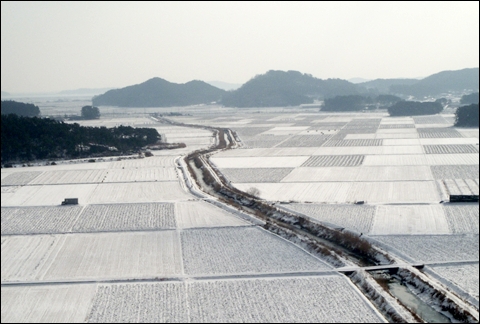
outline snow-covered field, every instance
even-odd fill
[[[178,122],[226,127],[235,130],[245,146],[213,155],[210,159],[238,189],[258,188],[263,199],[292,203],[279,205],[335,227],[347,228],[372,237],[387,251],[409,261],[432,263],[426,267],[478,299],[479,220],[477,204],[439,204],[440,200],[448,200],[448,193],[478,193],[478,129],[452,128],[452,115],[388,117],[385,112],[365,113],[327,113],[295,108],[235,109],[216,107],[124,108],[106,107],[111,116],[81,124],[95,126],[118,126],[155,127],[168,142],[186,142],[187,148],[152,152],[155,156],[141,159],[137,156],[99,159],[94,163],[75,161],[2,169],[2,238],[2,322],[53,322],[57,321],[94,322],[380,322],[385,321],[352,284],[328,265],[299,247],[252,224],[232,213],[189,194],[179,180],[174,161],[178,156],[215,143],[209,130],[160,124],[144,116],[145,112],[180,112],[191,115],[168,117]],[[79,206],[59,206],[62,199],[79,198]],[[353,205],[358,200],[366,201],[364,205]],[[66,112],[59,107],[46,110]],[[146,282],[128,282],[137,278]]]
[[[415,260],[417,262],[428,262],[457,261],[479,261],[479,235],[465,234],[463,235],[397,235],[371,236],[381,242],[385,243]]]
[[[447,264],[443,265],[441,264],[433,265],[429,266],[433,271],[440,275],[444,278],[450,281],[452,284],[457,285],[463,290],[473,297],[479,302],[479,263],[468,263],[466,264]]]
[[[370,233],[372,235],[387,235],[410,234],[414,235],[425,234],[450,234],[448,223],[446,219],[441,205],[437,205],[397,206],[388,205],[384,206],[378,206],[373,227]]]
[[[440,197],[435,184],[433,181],[398,181],[394,182],[329,182],[273,183],[239,183],[234,185],[241,190],[246,191],[252,187],[259,189],[261,198],[271,201],[289,201],[302,202],[351,203],[362,200],[372,204],[379,203],[431,203],[440,201]]]
[[[96,284],[84,284],[80,285],[54,285],[32,286],[15,287],[11,286],[2,286],[1,291],[1,317],[2,323],[80,323],[85,321],[90,310],[96,288]]]
[[[221,280],[205,280],[182,283],[178,282],[100,285],[97,290],[92,307],[87,319],[88,322],[116,322],[120,320],[131,322],[235,323],[242,322],[261,322],[316,323],[334,320],[340,322],[385,322],[382,318],[350,284],[347,279],[338,275],[297,278],[276,278]]]
[[[284,207],[301,213],[314,219],[327,223],[334,224],[363,233],[369,233],[372,227],[375,215],[376,209],[374,206],[364,205],[350,205],[328,204],[289,204],[282,207]]]
[[[2,265],[1,274],[3,282],[28,281],[54,281],[147,278],[181,275],[182,265],[180,246],[180,242],[177,231],[159,231],[120,233],[68,234],[17,236],[2,237]]]
[[[250,224],[236,216],[209,203],[201,201],[188,201],[184,202],[176,202],[176,216],[178,227],[182,229],[193,228],[240,226],[248,226]]]
[[[265,231],[254,227],[228,227],[224,228],[198,229],[184,230],[181,234],[185,273],[193,276],[206,275],[245,274],[296,272],[325,270],[331,268],[327,264],[313,257],[291,243],[273,235],[266,235]]]

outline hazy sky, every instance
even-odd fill
[[[455,70],[479,66],[479,2],[256,2],[31,2],[1,1],[1,90],[11,92],[48,92],[84,88],[123,87],[143,82],[153,77],[160,77],[171,82],[184,83],[191,80],[220,81],[243,84],[256,75],[272,70],[296,70],[322,79],[362,77],[366,79],[427,76],[445,70]]]

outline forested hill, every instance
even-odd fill
[[[193,81],[183,84],[172,83],[160,78],[153,78],[143,83],[109,91],[101,95],[93,97],[92,104],[96,106],[142,107],[158,107],[185,106],[199,104],[206,104],[219,101],[226,91],[212,86],[202,81]]]
[[[376,89],[379,93],[383,93],[386,94],[390,93],[390,87],[399,85],[406,86],[412,85],[418,83],[419,79],[399,78],[396,78],[392,79],[377,79],[365,82],[359,83],[357,85],[362,86],[368,89]]]
[[[128,126],[121,126],[112,128],[100,127],[83,127],[76,123],[69,124],[47,118],[29,117],[24,117],[13,114],[1,115],[1,160],[3,164],[16,161],[28,161],[40,159],[74,158],[98,155],[117,155],[121,153],[130,153],[135,152],[142,147],[149,145],[156,144],[161,138],[156,129],[152,128],[135,128]]]
[[[443,71],[420,80],[414,84],[406,85],[394,85],[390,86],[390,93],[404,95],[410,95],[419,98],[426,96],[435,96],[443,93],[469,90],[478,91],[479,87],[479,68],[469,68],[455,71]]]
[[[303,74],[297,71],[276,71],[272,70],[262,75],[258,75],[243,85],[235,91],[226,93],[221,101],[224,106],[233,107],[262,107],[285,106],[295,106],[308,103],[313,103],[314,99],[320,99],[342,95],[359,94],[358,88],[356,85],[345,80],[335,79],[328,79],[326,80],[318,79],[308,74]]]
[[[39,107],[33,104],[13,101],[14,100],[4,100],[6,101],[1,101],[1,106],[0,110],[2,115],[15,114],[21,116],[29,116],[31,117],[36,116],[40,116],[40,111]]]

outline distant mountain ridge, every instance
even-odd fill
[[[450,91],[461,92],[467,90],[478,91],[479,68],[469,68],[455,71],[443,71],[422,79],[378,79],[356,84],[340,79],[318,79],[309,74],[303,74],[297,71],[285,71],[271,70],[263,74],[256,76],[235,90],[225,91],[205,82],[196,80],[181,84],[172,83],[160,78],[153,78],[143,83],[119,89],[110,90],[103,94],[92,98],[93,105],[100,106],[138,107],[157,107],[184,106],[200,104],[218,103],[228,107],[270,107],[295,106],[312,103],[316,100],[322,100],[339,96],[364,94],[368,95],[393,94],[405,98],[413,96],[421,100],[426,96],[437,96]]]
[[[335,79],[328,79],[326,80],[318,79],[308,74],[303,74],[297,71],[282,71],[270,70],[265,74],[256,76],[243,85],[238,90],[225,94],[222,100],[222,105],[233,107],[258,107],[291,106],[313,103],[315,99],[321,99],[340,95],[359,94],[359,88],[355,85],[345,80]]]
[[[195,80],[182,84],[172,83],[157,77],[148,80],[143,83],[119,89],[110,90],[103,94],[92,98],[92,104],[96,106],[106,105],[124,107],[156,107],[185,106],[199,104],[206,104],[220,100],[225,91],[212,86],[202,81]]]
[[[390,88],[390,93],[405,95],[411,95],[416,97],[429,96],[433,96],[448,92],[458,92],[466,90],[478,91],[479,85],[479,68],[466,68],[466,69],[451,71],[443,71],[429,76],[411,85],[392,85]]]

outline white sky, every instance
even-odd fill
[[[171,82],[184,83],[191,80],[220,81],[243,84],[256,75],[272,70],[296,70],[322,79],[331,78],[349,79],[355,77],[368,78],[424,77],[445,70],[455,70],[479,66],[479,1],[443,2],[203,2],[33,2],[1,1],[1,90],[11,92],[48,92],[84,88],[123,87],[143,82],[153,77],[160,77]]]

